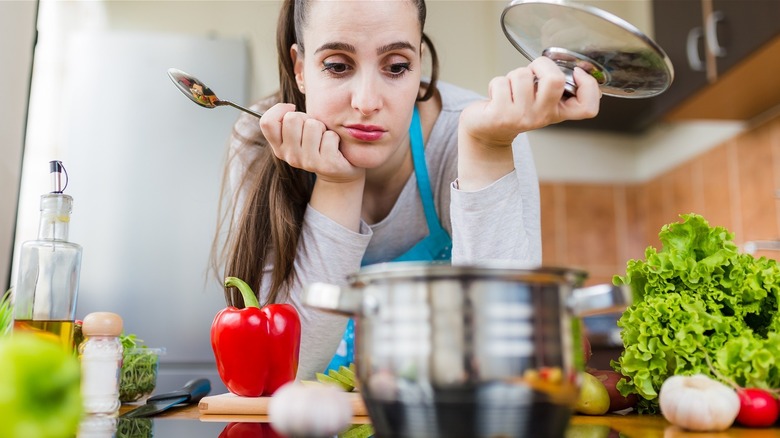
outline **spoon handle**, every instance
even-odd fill
[[[262,113],[258,113],[247,108],[241,106],[229,101],[224,100],[220,100],[220,104],[224,104],[228,105],[245,112],[254,116],[258,118],[261,118],[263,114]]]

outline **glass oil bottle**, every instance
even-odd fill
[[[68,233],[73,201],[72,197],[63,193],[67,185],[67,172],[60,161],[49,162],[52,181],[52,192],[41,195],[40,204],[40,219],[37,240],[23,242],[20,251],[20,260],[16,283],[13,290],[14,312],[14,331],[33,331],[56,339],[66,349],[74,351],[73,343],[75,315],[78,294],[82,249],[80,245],[68,241]],[[65,186],[62,185],[63,172],[65,177]]]

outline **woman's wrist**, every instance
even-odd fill
[[[359,231],[362,206],[362,200],[365,183],[365,178],[362,177],[355,180],[346,182],[333,182],[318,178],[315,182],[310,201],[310,205],[321,214],[328,217],[349,230],[357,232]]]
[[[458,189],[466,191],[476,191],[488,186],[514,170],[513,152],[511,143],[507,145],[486,144],[469,135],[461,128],[458,137]]]

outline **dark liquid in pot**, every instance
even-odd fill
[[[452,393],[442,394],[437,391],[436,401],[430,404],[377,400],[365,400],[377,438],[466,438],[497,437],[558,438],[564,436],[572,411],[569,407],[552,403],[534,395],[527,400],[499,404],[488,404],[479,401],[473,392]]]

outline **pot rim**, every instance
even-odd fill
[[[388,262],[365,266],[359,271],[348,276],[349,283],[358,286],[365,284],[393,280],[426,280],[454,278],[461,280],[465,278],[474,279],[479,278],[541,284],[567,284],[576,287],[580,286],[588,276],[587,272],[581,269],[552,266],[543,266],[513,261],[493,261],[464,265],[453,265],[447,262],[421,262],[415,261],[405,262]]]

